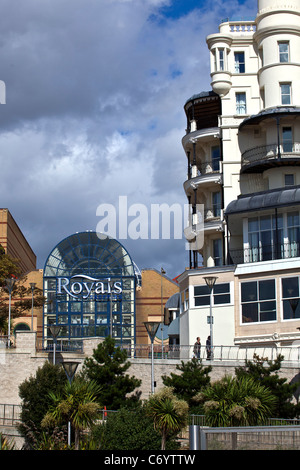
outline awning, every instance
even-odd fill
[[[165,308],[168,309],[175,309],[179,308],[180,304],[180,294],[178,293],[176,293],[170,297],[167,301],[165,305]]]
[[[177,317],[177,318],[173,320],[169,326],[168,331],[168,336],[175,336],[179,335],[180,330],[179,325],[179,317]]]
[[[242,213],[253,211],[260,209],[266,209],[282,207],[300,204],[300,186],[295,186],[288,189],[275,190],[267,191],[249,195],[240,196],[235,200],[229,203],[225,211],[226,216],[233,214]]]
[[[242,130],[243,127],[250,125],[256,125],[260,122],[266,119],[284,117],[287,115],[299,115],[300,111],[300,108],[295,106],[289,106],[283,107],[277,107],[266,109],[255,115],[251,115],[250,117],[245,118],[239,127],[239,130]]]

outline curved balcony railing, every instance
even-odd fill
[[[211,219],[220,218],[221,216],[221,205],[217,204],[214,206],[209,208],[205,208],[204,211],[204,220],[206,221]]]
[[[197,173],[196,177],[201,176],[207,175],[211,175],[213,173],[220,173],[221,170],[220,165],[220,160],[214,160],[212,161],[205,161],[197,164]],[[193,172],[192,168],[193,166],[192,164],[189,172],[189,176],[192,177]]]
[[[273,144],[262,146],[256,147],[248,150],[243,153],[241,159],[242,171],[246,171],[251,168],[255,167],[259,167],[266,166],[264,167],[272,166],[278,163],[283,164],[289,160],[293,160],[294,161],[298,159],[300,164],[300,142],[287,142],[279,145],[277,144]]]

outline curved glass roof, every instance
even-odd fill
[[[123,246],[116,240],[106,235],[95,232],[79,232],[68,237],[61,241],[52,251],[47,258],[44,269],[44,277],[70,277],[78,274],[82,274],[99,277],[102,276],[106,277],[113,276],[135,276],[136,272],[134,264],[130,256]]]

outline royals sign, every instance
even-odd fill
[[[113,281],[109,278],[98,279],[86,275],[80,274],[79,275],[75,275],[70,278],[64,277],[57,277],[57,294],[63,294],[64,292],[76,299],[86,299],[94,295],[96,299],[98,295],[106,294],[108,298],[113,294],[117,295],[122,293],[122,288],[121,281]]]

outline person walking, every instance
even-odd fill
[[[206,345],[207,359],[211,359],[211,338],[209,335],[206,341]]]
[[[201,342],[200,337],[197,337],[195,342],[193,351],[194,353],[194,357],[200,359],[201,353]]]

